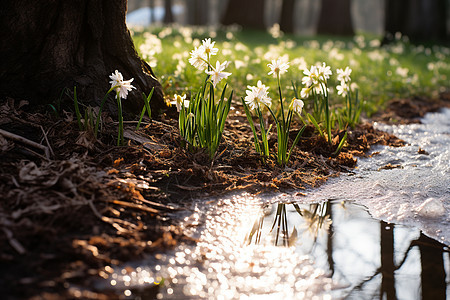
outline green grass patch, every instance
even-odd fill
[[[231,62],[226,71],[233,73],[227,80],[229,85],[235,92],[235,103],[239,103],[239,97],[244,96],[247,85],[255,85],[259,79],[270,87],[270,94],[276,95],[277,81],[266,73],[270,72],[267,65],[271,60],[284,56],[291,66],[283,79],[286,99],[290,99],[295,95],[290,82],[296,82],[300,91],[304,69],[314,64],[324,62],[334,70],[348,66],[352,69],[352,81],[358,85],[360,99],[365,103],[363,112],[369,116],[374,112],[382,108],[386,100],[396,97],[410,97],[414,95],[436,96],[439,92],[450,89],[450,48],[439,46],[419,46],[410,44],[405,37],[399,37],[390,45],[380,46],[380,37],[362,34],[345,38],[322,36],[305,37],[272,32],[232,29],[217,29],[174,26],[175,27],[136,29],[132,31],[136,47],[141,56],[147,59],[160,80],[167,95],[196,92],[200,87],[202,74],[190,66],[188,60],[190,51],[196,46],[200,45],[202,39],[210,37],[216,42],[216,46],[221,50],[217,59]],[[337,80],[335,72],[329,82],[330,94],[330,103],[335,106],[345,106],[345,99],[336,95]],[[306,101],[306,107],[312,105]]]

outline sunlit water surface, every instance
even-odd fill
[[[228,299],[446,299],[450,293],[450,260],[449,256],[450,226],[449,214],[450,110],[445,110],[441,113],[428,114],[421,124],[398,126],[377,125],[381,129],[391,132],[408,142],[408,146],[400,148],[380,147],[376,151],[380,153],[369,159],[361,159],[355,174],[345,175],[331,181],[318,190],[309,191],[306,196],[282,194],[278,195],[253,196],[242,194],[193,203],[191,212],[182,217],[183,231],[199,242],[180,245],[170,252],[157,255],[146,260],[117,267],[108,279],[97,284],[99,289],[115,289],[123,297],[149,299],[153,297],[175,299],[195,298]],[[383,169],[388,164],[398,167],[392,169]],[[428,153],[418,154],[419,147]]]

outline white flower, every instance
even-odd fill
[[[294,98],[292,102],[291,103],[291,109],[296,113],[301,114],[304,104],[304,102],[302,100]]]
[[[402,77],[407,77],[409,70],[408,68],[397,67],[396,70],[396,74]]]
[[[110,84],[111,84],[111,88],[114,88],[116,92],[118,92],[120,97],[124,99],[126,99],[128,94],[128,90],[129,91],[136,88],[130,84],[135,79],[133,78],[129,80],[123,80],[123,76],[118,70],[114,70],[116,71],[110,75],[109,78],[111,79]]]
[[[215,55],[218,53],[218,49],[214,47],[215,42],[212,42],[210,38],[206,39],[205,38],[202,42],[202,46],[200,46],[200,49],[202,49],[206,55]]]
[[[268,64],[268,67],[272,70],[267,74],[269,75],[273,74],[274,76],[275,77],[286,72],[289,67],[289,63],[287,62],[288,63],[283,62],[281,58],[280,58],[276,60],[272,60],[272,62]]]
[[[119,83],[123,81],[123,77],[121,73],[117,70],[116,69],[114,74],[113,72],[109,77],[111,79],[110,83],[112,88],[113,87],[116,86],[121,84]]]
[[[342,81],[341,80],[341,84],[336,86],[337,92],[338,90],[338,95],[343,95],[341,96],[346,97],[350,88],[348,84],[346,82]]]
[[[189,100],[186,100],[186,95],[181,96],[181,95],[174,94],[174,101],[171,102],[172,105],[176,105],[177,109],[177,112],[180,112],[183,106],[187,108],[189,107]]]
[[[302,79],[302,84],[303,84],[307,87],[309,87],[313,85],[318,83],[318,74],[319,76],[318,68],[315,66],[311,66],[310,70],[306,69],[304,70],[303,74],[305,75]]]
[[[271,103],[271,99],[272,100],[268,95],[268,91],[269,87],[265,86],[261,81],[258,81],[257,86],[248,86],[248,90],[246,92],[247,96],[244,99],[245,103],[249,106],[251,110],[253,110],[261,106],[259,104],[263,104],[270,107]]]
[[[283,33],[280,29],[280,25],[277,23],[276,23],[268,30],[270,34],[271,34],[273,38],[278,38],[282,36],[283,34]]]
[[[346,70],[340,69],[338,69],[336,70],[337,74],[337,80],[343,82],[341,81],[347,82],[351,81],[350,74],[351,76],[352,68],[351,70],[348,66],[344,69]]]
[[[221,65],[219,61],[216,62],[216,67],[214,68],[210,71],[206,71],[206,74],[210,75],[212,77],[213,85],[215,88],[217,84],[217,83],[221,81],[222,79],[226,78],[232,74],[228,72],[221,72],[228,66],[228,62],[226,61],[222,64]]]
[[[189,59],[189,63],[199,70],[203,71],[206,68],[207,64],[207,57],[202,47],[198,48],[196,47],[195,49],[190,52],[191,57]]]
[[[266,105],[267,106],[271,106],[272,102],[270,101],[272,100],[268,95],[268,91],[269,87],[265,86],[260,80],[257,83],[257,85],[255,90],[260,96],[260,101],[261,103]]]
[[[359,87],[357,83],[353,82],[350,84],[350,90],[352,91],[356,91],[354,90],[359,89]]]
[[[308,98],[310,96],[312,89],[310,88],[303,88],[301,91],[301,97],[304,99]]]
[[[323,65],[318,67],[319,78],[320,76],[324,82],[325,81],[329,79],[332,74],[332,72],[330,66],[326,66],[325,62],[323,62]]]

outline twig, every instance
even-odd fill
[[[9,132],[4,130],[0,129],[0,134],[7,138],[11,139],[15,141],[20,142],[27,145],[41,150],[44,151],[45,155],[49,160],[50,156],[49,148],[40,144],[30,140],[23,137]]]
[[[7,228],[3,228],[3,231],[7,237],[10,244],[19,254],[23,254],[26,253],[26,249],[22,246],[20,242],[15,239],[12,232],[8,229]]]
[[[107,200],[107,202],[115,204],[122,206],[138,209],[144,211],[151,213],[155,213],[156,214],[160,213],[160,211],[149,207],[137,204],[127,202],[118,200]]]
[[[43,136],[46,142],[48,148],[52,156],[54,157],[54,153],[48,140],[47,136],[48,132],[45,132],[42,126],[40,126],[41,130],[42,130]]]

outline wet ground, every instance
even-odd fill
[[[191,228],[192,236],[199,239],[198,244],[178,246],[173,252],[116,268],[109,278],[98,283],[97,287],[101,289],[113,289],[125,298],[145,298],[152,294],[159,299],[201,298],[218,299],[376,299],[445,299],[449,293],[450,259],[448,247],[425,235],[417,228],[389,223],[372,218],[365,207],[352,202],[335,201],[307,204],[267,204],[262,207],[257,204],[264,200],[247,195],[215,201],[208,206],[201,204],[191,216],[185,218],[186,229]]]
[[[373,216],[388,221],[423,229],[426,233],[448,244],[448,189],[448,169],[438,170],[448,159],[435,149],[448,149],[433,140],[443,140],[438,135],[428,143],[407,145],[406,152],[389,147],[387,151],[401,160],[384,159],[383,150],[376,150],[382,155],[360,160],[374,163],[365,174],[361,163],[355,171],[356,156],[364,155],[376,144],[399,146],[404,144],[393,135],[375,129],[366,123],[349,133],[348,144],[339,156],[330,155],[333,151],[311,130],[306,130],[288,168],[279,168],[271,157],[264,165],[252,149],[251,134],[245,119],[236,115],[230,116],[219,157],[212,164],[203,153],[190,153],[180,148],[175,120],[161,118],[135,132],[133,122],[127,123],[127,147],[114,147],[117,130],[110,116],[98,140],[85,131],[79,131],[72,113],[65,111],[56,116],[43,109],[28,106],[27,102],[7,99],[0,104],[0,128],[22,138],[0,137],[0,193],[3,197],[0,205],[0,294],[7,299],[30,299],[34,297],[49,299],[81,298],[86,299],[108,299],[141,295],[146,300],[160,294],[168,298],[205,297],[222,295],[226,298],[257,296],[261,298],[282,295],[292,298],[328,297],[351,286],[344,280],[335,282],[325,267],[318,267],[312,263],[312,256],[296,252],[296,248],[262,244],[263,239],[255,246],[255,232],[249,246],[246,241],[260,215],[261,205],[280,202],[312,203],[337,197],[339,201],[355,200],[367,206]],[[385,121],[408,122],[420,116],[423,111],[449,105],[449,94],[442,94],[439,101],[393,101],[395,107],[378,119]],[[431,181],[431,185],[396,181],[384,175],[391,173],[402,179],[407,171],[431,170],[418,183]],[[332,180],[325,191],[312,189],[339,174],[344,181],[348,172],[355,174],[341,184]],[[418,192],[396,193],[396,188],[406,183],[411,187],[418,186]],[[385,128],[408,139],[409,127]],[[366,173],[371,173],[386,181],[374,186]],[[405,112],[405,104],[411,113],[403,117],[393,111]],[[296,192],[289,194],[266,194],[279,190]],[[292,238],[293,226],[285,222]],[[418,163],[408,161],[405,157],[417,158]],[[350,189],[352,180],[360,185]],[[294,238],[285,240],[288,245],[294,242]],[[405,198],[414,200],[405,206]],[[428,198],[438,199],[425,204]],[[442,137],[449,136],[444,128]],[[280,234],[278,244],[283,244]],[[438,194],[426,194],[431,190]]]
[[[195,203],[184,218],[182,230],[198,242],[194,245],[182,244],[169,253],[116,268],[108,278],[98,283],[98,289],[112,289],[124,297],[134,298],[150,291],[155,297],[174,299],[188,297],[196,298],[223,299],[282,299],[445,299],[450,295],[449,214],[449,167],[450,109],[426,115],[421,124],[378,126],[404,139],[408,145],[400,148],[382,146],[374,150],[370,159],[362,159],[355,171],[330,181],[318,189],[296,194],[278,194],[255,196],[244,194]]]

